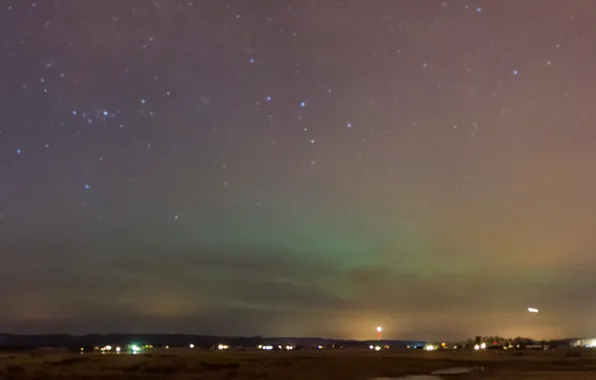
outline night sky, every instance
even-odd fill
[[[546,337],[596,334],[594,291],[596,287],[596,129],[595,2],[586,0],[374,0],[253,0],[249,1],[149,0],[4,0],[0,10],[0,330],[11,332],[130,332],[305,336],[375,339],[377,325],[384,325],[386,338],[437,338],[492,334]],[[528,314],[528,306],[540,307],[540,314]]]

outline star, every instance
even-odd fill
[[[84,187],[86,189],[90,189],[90,185],[89,184],[85,184]]]

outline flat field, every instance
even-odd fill
[[[456,367],[472,367],[481,369],[465,375],[444,375],[444,379],[566,379],[596,379],[596,351],[576,350],[571,357],[566,350],[548,351],[512,351],[504,352],[490,351],[480,352],[458,351],[429,352],[402,350],[379,352],[352,350],[312,350],[281,352],[241,351],[209,351],[194,349],[154,349],[137,355],[127,354],[74,354],[56,351],[46,351],[41,354],[7,353],[0,355],[0,379],[35,379],[40,380],[65,379],[161,379],[177,379],[228,380],[239,379],[365,380],[377,377],[397,377],[405,375],[428,374],[434,370]]]

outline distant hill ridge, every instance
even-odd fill
[[[123,345],[132,343],[143,344],[150,344],[156,346],[184,347],[193,344],[198,347],[226,344],[232,346],[255,347],[261,344],[289,344],[310,347],[320,345],[336,345],[345,347],[360,346],[376,342],[375,340],[363,341],[304,337],[232,337],[205,335],[177,334],[89,334],[85,335],[53,334],[34,335],[2,333],[0,337],[0,347],[18,347],[22,348],[45,347],[54,347],[95,346],[109,344],[119,344]],[[417,341],[383,340],[384,344],[395,346],[404,346],[424,343]]]

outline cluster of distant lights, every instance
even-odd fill
[[[277,346],[269,345],[260,345],[259,344],[258,349],[265,351],[271,351],[275,349],[276,347]],[[278,344],[277,349],[282,350],[284,349],[290,351],[294,349],[294,347],[290,345],[283,346]],[[322,346],[318,346],[319,348],[320,350]]]
[[[378,351],[376,352],[380,351],[384,349],[388,349],[391,347],[386,345],[385,346],[375,345],[370,345],[369,348],[371,350]]]
[[[263,351],[284,350],[290,351],[294,349],[294,346],[288,345],[283,346],[281,345],[273,346],[275,345],[258,345],[258,349]],[[114,348],[108,344],[100,349],[101,353],[112,352],[120,353],[123,350],[118,346]],[[389,349],[391,346],[371,345],[370,344],[369,349],[377,352],[385,349]],[[142,349],[139,345],[133,344],[129,346],[131,352],[135,354],[141,351]],[[473,347],[475,351],[485,350],[488,344],[484,343],[477,344]],[[424,346],[424,351],[434,351],[439,347],[432,344],[428,344]],[[230,347],[224,344],[219,344],[215,347],[221,351],[228,350]],[[587,342],[586,347],[591,348],[596,348],[596,338],[588,343]],[[540,311],[536,308],[530,307],[526,310],[531,313],[537,313]],[[379,335],[379,339],[383,329],[381,326],[376,327],[376,331]],[[319,345],[315,347],[321,351],[325,346]],[[446,343],[441,343],[440,348],[447,348]],[[193,343],[189,344],[189,348],[193,349],[195,346]],[[146,345],[145,347],[154,348],[150,345]],[[82,354],[85,348],[81,348],[81,352]],[[169,346],[165,346],[166,349],[169,349]],[[453,349],[457,349],[456,345]],[[85,187],[89,188],[87,184]]]
[[[477,344],[474,346],[474,350],[477,351],[486,349],[486,343],[480,343],[482,344]]]
[[[106,345],[101,347],[95,347],[95,350],[100,352],[103,354],[110,353],[114,353],[119,354],[124,351],[119,345],[114,347],[110,345]],[[143,347],[137,344],[128,345],[128,351],[134,354],[140,352],[144,348],[153,348],[153,345],[146,345]],[[80,351],[82,355],[85,352],[85,348],[81,346]]]

